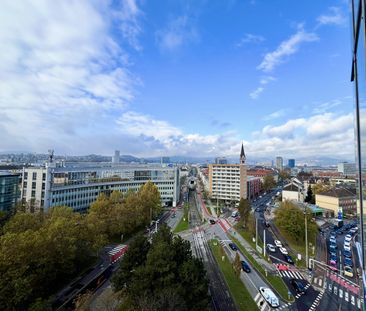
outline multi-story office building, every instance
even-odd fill
[[[238,201],[242,198],[247,198],[247,178],[246,171],[244,147],[242,146],[240,157],[240,164],[209,164],[209,191],[212,198],[221,200],[230,201]]]
[[[109,193],[115,190],[125,192],[131,189],[137,191],[142,185],[148,181],[152,181],[158,187],[161,197],[162,204],[176,206],[179,199],[179,170],[175,167],[166,167],[146,165],[136,165],[132,166],[124,165],[108,165],[104,164],[99,166],[58,167],[52,163],[43,167],[38,167],[24,168],[22,178],[21,197],[23,201],[27,203],[31,210],[47,209],[54,206],[68,206],[78,211],[86,210],[96,199],[100,193]]]
[[[340,162],[342,163],[338,163],[337,168],[338,172],[342,173],[344,175],[355,175],[356,173],[356,167],[355,163]]]
[[[290,168],[294,168],[295,166],[295,159],[288,159],[288,167]]]
[[[283,169],[283,158],[278,156],[277,158],[276,156],[276,168],[280,171],[284,170]]]
[[[226,164],[228,163],[226,158],[224,157],[216,157],[215,160],[215,164]]]
[[[0,172],[0,211],[4,212],[8,212],[15,208],[19,195],[19,174],[14,174],[7,172]]]
[[[252,199],[258,197],[260,194],[262,190],[262,181],[260,177],[247,176],[247,197],[248,199]]]
[[[355,90],[355,127],[356,149],[356,170],[358,193],[360,228],[358,250],[360,254],[360,258],[363,274],[363,298],[366,298],[366,273],[365,275],[366,267],[366,208],[365,204],[366,200],[366,38],[366,0],[351,0],[353,37],[351,80],[354,82]]]
[[[112,162],[115,164],[120,162],[120,151],[118,150],[116,150],[112,158]]]

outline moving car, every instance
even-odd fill
[[[344,254],[345,257],[351,258],[352,257],[352,253],[350,251],[344,250],[343,254]]]
[[[211,219],[209,220],[210,224],[215,224],[217,222],[213,219]]]
[[[280,248],[281,246],[282,248],[282,244],[281,241],[277,240],[274,240],[275,245]]]
[[[231,243],[229,243],[229,247],[234,251],[237,251],[238,249],[236,245],[237,244]]]
[[[273,292],[270,288],[262,287],[260,287],[259,290],[260,293],[271,307],[274,308],[279,307],[279,300],[278,298]]]
[[[289,255],[284,254],[283,256],[284,256],[286,262],[293,265],[294,263],[294,262],[291,256]]]
[[[351,267],[347,266],[345,266],[344,269],[344,275],[346,276],[353,277],[353,269]]]
[[[282,254],[287,255],[288,255],[288,250],[287,252],[286,248],[282,247],[279,247],[279,250]]]
[[[242,270],[248,273],[252,272],[251,271],[250,267],[249,266],[245,261],[241,261]]]
[[[291,284],[294,288],[297,293],[305,293],[305,288],[303,284],[298,280],[294,279],[291,279],[290,282]]]
[[[267,249],[271,252],[273,253],[276,252],[275,246],[271,244],[267,244]]]

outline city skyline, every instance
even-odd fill
[[[34,152],[43,152],[54,147],[59,154],[111,154],[116,148],[123,154],[131,154],[141,157],[166,155],[186,155],[207,156],[236,155],[242,141],[249,156],[273,158],[278,155],[290,158],[309,156],[335,156],[354,162],[353,113],[353,92],[349,80],[349,61],[351,53],[347,1],[293,4],[287,0],[280,5],[254,1],[220,3],[167,1],[160,7],[146,2],[129,0],[119,3],[97,2],[18,4],[6,1],[0,16],[0,37],[2,41],[0,95],[2,142],[0,151],[28,150]],[[18,16],[17,22],[8,16]],[[38,27],[41,19],[44,26]]]

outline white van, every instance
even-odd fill
[[[238,215],[239,217],[239,212],[237,211],[233,211],[231,215],[231,217],[236,218]]]
[[[276,308],[279,307],[279,300],[277,296],[275,295],[271,289],[264,287],[260,287],[259,290],[261,294],[267,302],[272,308]]]

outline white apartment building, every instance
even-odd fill
[[[209,191],[212,198],[215,199],[230,201],[240,201],[241,198],[247,198],[247,183],[246,166],[243,164],[209,164]]]
[[[58,167],[53,163],[42,167],[32,167],[23,169],[22,178],[21,197],[23,201],[28,203],[34,210],[47,209],[54,206],[68,206],[77,211],[82,211],[87,209],[96,199],[100,193],[104,193],[108,194],[115,190],[126,192],[131,189],[137,191],[146,181],[151,181],[157,186],[161,196],[162,204],[175,206],[179,200],[179,170],[175,167],[166,167],[146,165],[140,165],[104,164],[92,166],[81,165],[72,167]]]

